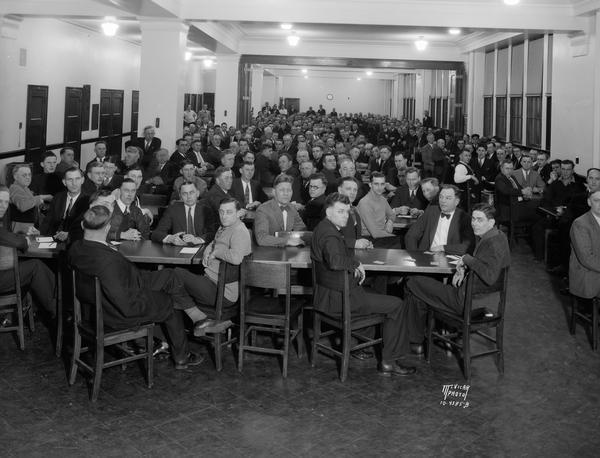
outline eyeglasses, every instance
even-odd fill
[[[309,185],[309,189],[320,189],[321,187],[321,185]]]

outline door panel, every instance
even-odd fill
[[[65,103],[64,126],[63,141],[65,145],[71,147],[75,152],[75,158],[78,162],[80,159],[81,135],[82,121],[81,114],[82,110],[83,94],[83,88],[67,87],[65,93]]]
[[[25,146],[26,150],[25,157],[25,162],[33,162],[39,168],[39,164],[42,153],[45,151],[46,143],[47,112],[48,98],[48,86],[41,86],[29,85],[27,95],[27,107],[25,141]]]

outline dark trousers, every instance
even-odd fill
[[[188,341],[186,336],[183,315],[181,311],[195,306],[194,302],[185,289],[182,281],[176,269],[164,269],[159,271],[147,272],[143,275],[143,283],[142,287],[155,291],[161,291],[170,295],[173,300],[173,310],[167,317],[161,320],[165,328],[171,347],[172,358],[177,362],[181,362],[185,360],[189,352]]]
[[[56,293],[55,289],[56,282],[55,277],[51,270],[41,261],[36,259],[19,260],[19,270],[21,287],[32,292],[35,301],[53,316],[56,314]],[[15,278],[13,269],[0,272],[0,292],[12,292],[15,288]]]
[[[197,304],[202,308],[214,308],[216,300],[217,290],[217,284],[213,282],[210,278],[205,275],[197,275],[182,269],[177,269],[183,282],[185,289]],[[223,306],[228,307],[234,304],[223,297]]]
[[[408,308],[402,300],[396,297],[374,293],[365,288],[364,300],[359,304],[352,304],[352,314],[384,314],[386,318],[383,324],[383,340],[382,361],[392,361],[401,357],[409,352]]]
[[[425,276],[413,276],[408,279],[407,284],[407,295],[406,300],[408,307],[408,314],[410,334],[410,342],[417,343],[422,343],[425,336],[425,326],[427,309],[427,305],[445,311],[461,314],[463,313],[464,295],[464,288],[456,288],[449,284],[444,284],[434,278]]]

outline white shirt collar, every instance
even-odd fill
[[[126,212],[127,208],[127,207],[119,198],[118,200],[117,198],[116,203],[120,209],[123,214]]]

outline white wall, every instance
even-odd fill
[[[305,111],[311,106],[316,110],[321,103],[329,113],[333,107],[339,113],[354,113],[361,112],[366,113],[389,114],[391,91],[391,83],[385,80],[365,79],[359,81],[349,78],[334,78],[316,77],[308,78],[287,76],[282,79],[282,98],[300,98],[300,111]],[[273,77],[265,77],[263,88],[263,101],[274,102],[275,84]],[[334,100],[327,100],[327,94],[333,94]]]
[[[576,166],[576,170],[583,174],[587,168],[592,167],[593,155],[593,131],[600,129],[599,125],[594,125],[594,66],[600,50],[595,50],[593,40],[590,40],[587,55],[573,57],[573,51],[570,38],[562,34],[555,34],[553,41],[552,95],[551,146],[552,156],[556,158],[580,158],[580,163]]]
[[[276,81],[274,76],[270,75],[265,75],[263,79],[263,83],[261,105],[261,109],[265,104],[265,102],[269,102],[269,105],[273,105],[276,101],[278,104],[278,100],[276,100]]]
[[[99,103],[101,89],[124,89],[123,132],[129,132],[131,124],[131,100],[132,90],[137,90],[139,83],[140,47],[115,38],[109,38],[58,20],[26,18],[18,27],[14,39],[2,37],[2,48],[7,54],[0,56],[3,80],[0,86],[0,152],[15,150],[24,148],[25,133],[27,85],[45,85],[49,87],[48,104],[47,144],[61,143],[63,139],[65,96],[65,86],[80,87],[86,84],[92,85],[90,105]],[[94,144],[82,145],[82,162],[90,159]],[[20,66],[18,57],[20,48],[27,50],[27,66]],[[99,133],[95,131],[82,132],[82,139],[95,138]],[[4,176],[1,164],[19,159],[14,158],[0,162],[0,176]],[[19,137],[18,123],[24,123]]]

